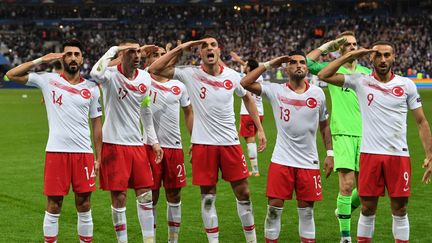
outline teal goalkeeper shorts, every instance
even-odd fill
[[[361,136],[339,135],[333,135],[332,138],[333,147],[334,155],[334,171],[337,171],[339,169],[349,169],[358,172],[359,170],[360,147],[361,143]]]

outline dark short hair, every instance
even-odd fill
[[[351,36],[355,37],[355,33],[352,31],[345,31],[336,36],[336,39],[340,38],[344,36]]]
[[[300,50],[294,50],[288,53],[289,56],[298,55],[303,56],[306,60],[306,56],[304,52]]]
[[[133,39],[123,39],[119,42],[119,46],[127,44],[138,44],[138,45],[140,44],[137,40]]]
[[[247,65],[250,69],[250,71],[254,70],[255,69],[259,66],[259,64],[256,60],[252,59],[248,59],[247,61]]]
[[[393,52],[395,52],[395,46],[392,42],[383,40],[381,40],[374,42],[372,45],[372,47],[379,45],[387,45],[391,47],[392,47]]]
[[[63,49],[63,51],[66,46],[70,46],[79,48],[81,52],[83,51],[83,47],[80,41],[76,39],[67,39],[69,40],[64,41],[62,47]]]

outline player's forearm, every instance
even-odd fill
[[[101,157],[102,143],[102,121],[101,117],[97,117],[97,118],[92,119],[93,142],[95,150],[94,152],[97,161],[100,161]]]
[[[163,73],[163,72],[166,68],[170,67],[170,63],[173,59],[177,59],[182,53],[182,46],[180,45],[175,48],[156,60],[155,62],[151,64],[148,70],[151,73],[162,76],[166,78],[173,78],[171,77],[165,77]]]
[[[141,107],[141,117],[143,124],[145,130],[147,135],[147,139],[146,143],[150,145],[152,145],[158,143],[158,141],[156,133],[154,127],[153,118],[153,114],[149,106],[144,106],[146,107]]]
[[[306,57],[312,59],[313,61],[317,61],[321,55],[322,54],[321,49],[320,51],[317,47],[317,49],[315,49],[309,53],[308,53]]]
[[[318,76],[320,80],[324,81],[328,81],[328,79],[335,75],[338,69],[344,64],[350,60],[352,60],[352,57],[350,53],[348,53],[343,56],[338,58],[335,60],[331,62],[318,73]]]
[[[28,79],[27,74],[28,76],[28,72],[38,64],[37,61],[29,61],[9,70],[6,74],[7,78],[11,81],[17,82],[18,83],[23,84],[27,83]]]
[[[189,106],[184,108],[184,113],[186,125],[190,135],[192,134],[193,124],[193,111],[191,106]]]
[[[266,71],[264,64],[260,64],[259,66],[252,71],[248,73],[245,77],[243,77],[241,81],[241,84],[246,90],[248,86],[249,86],[256,82],[256,81],[260,76],[260,75]]]
[[[327,120],[323,122],[320,122],[320,131],[323,141],[324,145],[326,149],[327,150],[331,150],[333,149],[332,144],[332,137],[330,128],[328,124]]]
[[[99,80],[103,79],[106,69],[111,61],[115,56],[117,53],[119,48],[117,46],[113,46],[99,59],[93,67],[90,73],[91,77],[92,77],[97,81],[101,81]]]
[[[432,139],[431,132],[428,121],[425,119],[424,119],[418,124],[419,130],[419,135],[423,146],[425,151],[426,157],[432,157]]]

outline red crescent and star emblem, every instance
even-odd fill
[[[139,84],[138,88],[139,92],[143,94],[147,91],[147,87],[143,84]]]
[[[228,80],[226,80],[223,82],[223,87],[224,85],[225,89],[230,90],[233,88],[233,84],[232,81]]]
[[[84,89],[80,90],[80,95],[85,99],[89,99],[91,96],[91,92],[87,89]]]
[[[179,95],[181,91],[181,90],[178,86],[175,86],[171,87],[171,92],[175,95]]]
[[[315,108],[317,106],[317,102],[315,98],[308,98],[306,101],[306,105],[310,108]]]
[[[404,89],[399,86],[397,86],[393,88],[391,92],[392,92],[392,94],[398,97],[402,97],[400,96],[404,95]]]

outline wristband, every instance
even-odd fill
[[[43,58],[38,58],[34,60],[31,62],[35,65],[41,64],[43,62],[42,59]]]
[[[327,150],[327,156],[334,157],[334,153],[333,150]]]
[[[263,64],[266,70],[269,70],[271,67],[270,61],[268,61]]]

